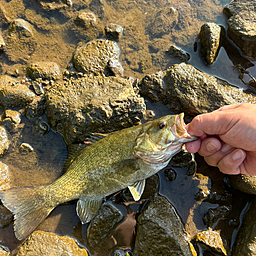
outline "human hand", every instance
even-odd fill
[[[256,104],[239,104],[235,105],[225,106],[213,112],[196,116],[187,126],[187,130],[189,134],[200,137],[200,139],[195,141],[186,143],[186,148],[188,152],[193,153],[197,152],[204,157],[205,160],[209,165],[218,167],[220,171],[226,174],[233,174],[256,175]]]

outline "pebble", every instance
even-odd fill
[[[87,29],[95,25],[97,20],[96,17],[96,16],[93,12],[87,11],[81,10],[83,11],[80,11],[75,19],[75,24],[84,28]]]
[[[0,163],[0,191],[2,191],[10,188],[10,184],[9,167],[7,165],[1,162]]]
[[[10,142],[8,138],[8,134],[4,126],[0,126],[0,157],[4,156],[7,152],[9,148]]]
[[[33,147],[27,143],[22,143],[19,147],[20,154],[21,153],[29,153],[34,151]]]
[[[123,33],[123,27],[120,25],[112,23],[111,23],[106,26],[105,27],[104,29],[106,37],[111,38],[117,40],[118,40],[122,37]]]

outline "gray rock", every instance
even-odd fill
[[[226,82],[220,80],[212,76],[210,76],[194,68],[193,66],[182,63],[180,64],[175,64],[164,72],[161,71],[152,75],[146,75],[139,84],[140,88],[140,94],[144,97],[153,102],[162,102],[169,105],[171,110],[176,113],[183,112],[190,116],[195,116],[195,115],[213,111],[224,105],[249,102],[250,103],[255,103],[256,99],[253,95],[245,93],[239,89],[231,86]]]
[[[201,29],[199,34],[200,44],[200,52],[201,56],[206,63],[207,65],[211,65],[213,63],[217,56],[219,48],[221,32],[221,27],[214,23],[207,23],[203,25],[202,24]]]
[[[190,57],[189,53],[186,52],[178,47],[174,45],[170,46],[170,47],[167,52],[168,53],[174,57],[179,59],[183,62],[185,62],[189,61]]]
[[[10,188],[10,182],[9,167],[5,164],[1,162],[0,163],[0,191],[6,190]]]
[[[244,55],[256,59],[256,4],[255,0],[233,0],[229,5],[225,6],[224,11],[228,18],[228,28],[227,33],[230,39],[233,40],[236,45],[240,48]]]
[[[102,75],[104,72],[107,64],[110,59],[119,60],[120,50],[118,45],[116,42],[108,40],[99,39],[97,40],[91,41],[75,50],[72,61],[76,70],[89,74],[90,73],[97,75]]]
[[[18,250],[17,256],[38,255],[58,255],[81,256],[88,256],[86,249],[80,248],[77,244],[74,239],[66,236],[59,236],[49,232],[40,231],[36,231],[31,234]]]
[[[74,21],[76,25],[80,26],[86,29],[87,29],[95,25],[97,20],[95,15],[94,13],[89,11],[81,10],[78,14]]]
[[[26,70],[28,76],[33,79],[41,78],[46,80],[47,79],[54,79],[60,78],[60,69],[57,63],[53,62],[37,62],[29,65]]]
[[[137,124],[143,116],[146,107],[143,99],[135,94],[131,80],[117,77],[103,77],[90,75],[79,79],[60,82],[55,84],[45,95],[47,108],[47,114],[48,122],[53,129],[63,135],[65,140],[68,144],[74,142],[79,142],[83,141],[93,132],[107,133]]]
[[[235,175],[230,177],[230,182],[233,187],[243,192],[248,194],[252,194],[256,195],[256,177],[254,176],[239,175]]]
[[[123,33],[123,27],[120,25],[113,23],[111,23],[106,26],[105,25],[104,31],[105,29],[105,35],[110,38],[112,38],[116,40],[118,40],[122,37]]]
[[[252,256],[256,256],[256,243],[255,239],[256,235],[256,221],[255,217],[256,207],[256,199],[254,198],[251,202],[245,213],[243,217],[242,225],[239,230],[236,237],[234,245],[232,251],[232,255],[246,256],[248,255]]]
[[[87,244],[91,253],[96,252],[101,249],[100,247],[108,240],[110,239],[114,232],[117,226],[121,223],[124,218],[124,217],[120,210],[118,210],[115,206],[110,203],[105,203],[100,209],[96,215],[92,220],[89,225],[87,231]]]
[[[190,248],[186,233],[181,220],[178,215],[176,211],[170,202],[164,197],[163,197],[156,194],[152,197],[151,197],[148,203],[139,217],[138,216],[137,234],[135,242],[135,246],[133,256],[144,255],[182,255],[186,256],[193,255]]]

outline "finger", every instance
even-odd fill
[[[220,150],[222,146],[221,142],[215,137],[209,137],[205,139],[201,142],[200,150],[199,148],[198,153],[203,156],[209,156]]]
[[[191,153],[196,153],[200,148],[201,144],[201,140],[199,138],[198,140],[190,142],[185,143],[186,150]]]
[[[234,149],[232,152],[226,155],[219,161],[218,166],[219,170],[225,174],[234,175],[240,174],[242,170],[244,167],[243,162],[246,157],[246,152],[240,149]]]

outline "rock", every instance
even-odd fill
[[[176,211],[169,201],[164,197],[157,194],[150,198],[148,203],[139,217],[138,216],[137,234],[135,242],[135,247],[133,252],[133,256],[144,255],[185,255],[187,256],[192,255],[196,255],[195,252],[192,253],[183,224]]]
[[[48,80],[46,79],[51,80],[51,79],[55,80],[59,78],[60,78],[60,69],[57,63],[53,62],[36,62],[29,65],[26,70],[28,76],[32,79],[43,78],[41,79]]]
[[[140,90],[140,94],[147,99],[155,103],[160,101],[165,104],[168,104],[171,110],[176,113],[183,112],[190,116],[195,116],[195,115],[213,111],[224,105],[227,105],[247,102],[252,103],[256,102],[255,96],[246,93],[239,89],[229,85],[227,82],[223,81],[199,71],[192,66],[184,63],[176,64],[167,69],[166,72],[161,71],[152,75],[146,75],[139,84]]]
[[[165,169],[164,174],[165,176],[168,181],[174,181],[176,179],[177,175],[176,171],[172,168],[170,166],[169,168]]]
[[[252,194],[256,195],[256,177],[254,176],[239,175],[235,175],[235,176],[228,177],[230,178],[230,182],[231,186],[232,186],[237,189],[243,192],[248,194]]]
[[[201,56],[206,63],[207,65],[211,65],[217,57],[218,52],[220,43],[221,30],[220,26],[214,23],[207,23],[203,25],[202,24],[201,29],[199,34],[200,44],[200,52]]]
[[[19,152],[25,154],[27,154],[31,152],[34,152],[34,150],[32,146],[27,143],[22,143],[19,147]]]
[[[233,247],[232,251],[232,255],[247,256],[247,255],[254,256],[256,255],[256,243],[255,239],[256,235],[256,223],[255,219],[256,205],[256,199],[254,198],[249,205],[243,217],[242,225],[241,226],[237,234]]]
[[[96,17],[94,13],[89,11],[81,10],[78,14],[74,21],[76,25],[80,26],[86,29],[87,29],[95,25],[96,21]]]
[[[89,9],[95,13],[99,18],[103,18],[105,14],[105,4],[106,6],[105,0],[92,0],[89,6]]]
[[[0,163],[0,191],[6,190],[10,188],[10,182],[9,169],[7,165],[1,162]]]
[[[120,62],[119,61],[119,60],[114,59],[110,59],[107,64],[107,67],[106,68],[110,71],[106,73],[114,74],[113,75],[118,77],[119,76],[123,77],[124,70]]]
[[[111,24],[106,25],[104,29],[106,37],[108,38],[112,38],[113,39],[118,40],[122,37],[123,33],[123,27],[120,25],[113,23],[109,23]]]
[[[3,49],[5,45],[5,42],[3,37],[2,36],[0,32],[0,50],[4,50]]]
[[[0,255],[3,256],[9,256],[10,254],[10,253],[9,249],[5,247],[0,245]]]
[[[230,4],[224,7],[224,11],[228,18],[228,28],[227,33],[229,37],[241,50],[243,54],[256,60],[256,2],[253,0],[233,0]]]
[[[0,228],[3,228],[9,225],[11,222],[13,218],[13,214],[6,208],[2,205],[0,205]],[[1,249],[0,251],[0,256],[1,256]]]
[[[47,108],[47,114],[48,122],[52,129],[62,134],[65,140],[69,144],[75,142],[82,142],[93,132],[107,133],[137,124],[143,116],[145,109],[144,99],[136,95],[133,89],[132,80],[128,79],[113,77],[86,76],[85,77],[74,80],[60,82],[51,87],[45,96]]]
[[[9,148],[10,142],[8,138],[8,134],[4,126],[0,126],[0,157],[3,157],[7,152]]]
[[[178,47],[174,45],[173,45],[168,49],[167,53],[171,55],[176,58],[180,59],[183,62],[188,62],[190,58],[190,57],[189,53],[186,52]]]
[[[96,252],[102,249],[101,247],[108,241],[111,237],[112,236],[114,231],[124,218],[124,217],[120,210],[117,209],[113,204],[109,203],[105,203],[100,209],[96,215],[92,220],[89,225],[87,231],[87,244],[90,251],[92,253]]]
[[[44,10],[50,11],[62,9],[68,6],[70,7],[72,6],[72,2],[71,0],[67,0],[51,1],[52,0],[48,1],[43,0],[39,1],[40,3],[40,4]]]
[[[30,119],[33,118],[38,117],[43,115],[46,109],[46,105],[45,98],[43,97],[35,97],[33,101],[29,104],[27,105],[25,109],[25,113],[26,117]]]
[[[35,97],[35,95],[26,85],[17,83],[19,84],[14,84],[12,85],[8,84],[7,86],[0,88],[0,105],[3,107],[22,107],[32,102]]]
[[[9,129],[9,130],[13,130],[17,128],[21,121],[21,115],[18,111],[10,110],[7,109],[4,114],[4,119],[1,124],[2,125],[3,125]]]
[[[110,59],[115,60],[119,60],[120,50],[118,45],[116,42],[108,40],[99,39],[97,40],[91,41],[75,50],[72,61],[76,70],[81,72],[88,73],[86,74],[92,73],[96,75],[103,75],[107,64]]]
[[[32,25],[28,22],[22,19],[16,19],[11,22],[11,23],[8,29],[8,34],[6,42],[5,51],[5,52],[10,60],[14,62],[27,61],[36,49],[37,44],[36,35],[37,34],[35,30]]]
[[[210,248],[213,253],[217,253],[219,255],[227,255],[227,253],[223,245],[222,239],[219,232],[218,231],[214,231],[210,229],[209,230],[198,233],[193,239],[193,240],[202,244],[209,248]]]
[[[46,122],[42,121],[40,118],[38,119],[34,122],[34,127],[37,133],[42,136],[46,135],[50,130],[50,129],[49,125]]]
[[[72,238],[65,236],[59,236],[49,232],[39,231],[35,231],[29,236],[22,246],[18,250],[17,256],[38,255],[59,255],[82,256],[88,256],[86,249],[80,248]]]
[[[178,11],[173,7],[169,8],[164,8],[159,10],[156,14],[151,23],[149,23],[149,25],[147,29],[150,35],[155,38],[157,37],[159,38],[166,34],[168,34],[171,30],[178,22]]]

